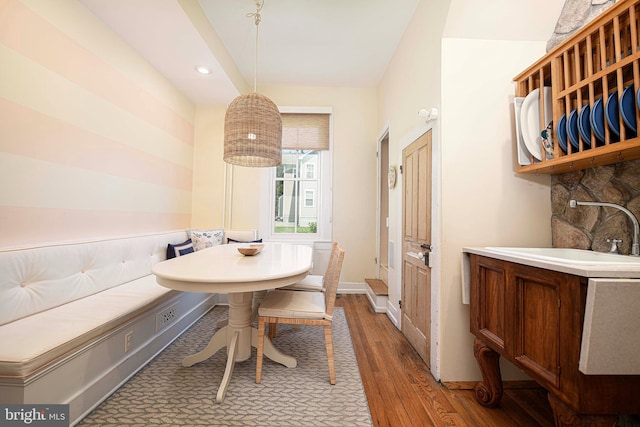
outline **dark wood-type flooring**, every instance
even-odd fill
[[[521,427],[554,426],[552,413],[544,390],[536,387],[508,389],[506,384],[503,398],[499,407],[495,409],[484,408],[475,401],[473,390],[448,388],[436,381],[413,348],[385,314],[375,313],[365,295],[340,294],[335,305],[344,307],[372,418],[375,427],[392,426],[454,426]]]

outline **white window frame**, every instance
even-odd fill
[[[333,140],[333,112],[331,107],[286,107],[278,107],[281,113],[329,114],[329,150],[319,150],[319,161],[320,167],[318,172],[322,178],[318,182],[318,192],[315,198],[318,209],[317,233],[301,233],[297,234],[279,233],[274,233],[273,226],[275,219],[275,179],[276,167],[263,168],[260,183],[260,236],[265,241],[290,242],[311,244],[315,241],[327,241],[332,240],[332,176]]]

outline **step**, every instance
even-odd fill
[[[387,284],[383,281],[379,279],[365,279],[366,282],[369,286],[376,296],[388,296],[388,289]]]

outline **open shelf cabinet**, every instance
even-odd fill
[[[640,158],[640,138],[624,120],[637,127],[640,122],[640,116],[636,98],[640,84],[640,48],[639,44],[640,14],[640,0],[621,0],[549,52],[534,64],[514,78],[516,85],[516,96],[524,97],[536,89],[540,89],[540,130],[548,126],[544,121],[544,87],[551,87],[553,115],[552,137],[553,145],[553,155],[548,155],[543,148],[540,160],[530,156],[531,164],[518,167],[518,173],[534,173],[557,174]],[[604,116],[603,137],[601,141],[592,128],[587,142],[580,137],[575,148],[567,136],[566,152],[559,146],[557,128],[563,116],[566,124],[571,114],[577,117],[586,108],[593,110],[595,104]],[[607,121],[607,107],[613,112],[615,106],[622,113],[622,99],[626,88],[625,105],[633,100],[632,114],[617,114],[616,123]],[[617,128],[618,136],[612,128]]]

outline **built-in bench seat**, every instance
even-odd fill
[[[11,343],[0,348],[0,374],[4,377],[25,377],[31,375],[40,368],[57,360],[85,343],[103,335],[117,326],[125,323],[148,310],[150,306],[158,306],[180,293],[158,286],[154,276],[150,275],[62,305],[48,310],[25,317],[0,327],[0,335],[4,343]]]
[[[79,242],[66,242],[19,248],[0,249],[0,378],[0,403],[69,404],[71,426],[76,423],[147,363],[218,302],[218,295],[174,291],[157,284],[150,267],[166,258],[167,244],[180,244],[188,238],[186,230]],[[255,240],[256,230],[228,230],[223,237],[243,241]]]

